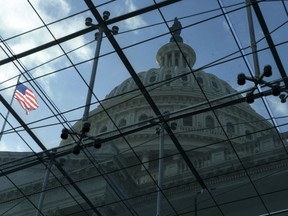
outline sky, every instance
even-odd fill
[[[225,60],[240,56],[239,52],[231,56],[242,46],[244,53],[251,54],[247,13],[242,0],[205,0],[184,0],[172,5],[114,24],[119,27],[119,35],[114,36],[137,73],[158,67],[155,57],[158,50],[161,46],[169,42],[170,37],[167,25],[171,27],[174,17],[180,18],[183,27],[182,34],[185,43],[193,47],[197,55],[197,59],[193,69],[201,68],[226,56]],[[10,104],[12,100],[18,78],[21,73],[20,81],[24,83],[34,91],[39,103],[39,108],[27,116],[16,100],[12,102],[12,107],[44,144],[48,149],[58,146],[61,140],[60,135],[63,125],[73,124],[82,118],[84,109],[78,109],[85,104],[88,89],[86,83],[89,83],[96,43],[94,37],[96,31],[89,33],[39,52],[1,66],[0,80],[1,86],[1,94]],[[0,54],[0,60],[8,58],[12,53],[18,54],[86,28],[85,23],[85,17],[93,18],[84,1],[62,0],[49,0],[45,1],[35,0],[11,0],[0,6],[0,36],[2,40]],[[102,42],[95,83],[94,91],[97,97],[92,99],[95,104],[91,106],[91,110],[98,106],[97,99],[101,100],[114,88],[130,76],[108,40],[104,37]],[[261,9],[265,18],[270,31],[275,30],[272,34],[275,44],[282,44],[277,48],[283,64],[287,69],[287,16],[283,6],[283,2],[274,0],[261,3]],[[19,128],[19,123],[9,114],[8,119],[0,144],[0,151],[36,151],[40,150],[27,133]],[[204,70],[214,74],[227,82],[237,90],[244,90],[250,87],[252,83],[248,83],[244,86],[237,85],[237,74],[242,72],[249,76],[249,70],[242,57],[209,67]],[[116,1],[93,1],[100,13],[107,10],[111,12],[110,19],[136,10],[154,4],[154,1],[120,0]],[[280,79],[281,77],[267,44],[254,13],[253,15],[256,41],[259,51],[258,55],[261,71],[266,64],[272,65],[273,75],[268,81]],[[287,103],[281,103],[278,97],[269,96],[265,98],[278,124],[287,124]],[[268,119],[269,115],[262,100],[257,100],[253,105],[254,109]],[[222,12],[219,8],[219,1],[226,7],[230,23],[222,16]],[[4,125],[4,118],[7,114],[8,110],[1,106],[0,126]],[[236,43],[230,29],[231,25],[235,32],[240,44]],[[252,69],[253,65],[252,55],[248,55],[247,60]],[[287,127],[280,127],[283,132],[287,131]],[[57,112],[66,114],[57,116]],[[17,132],[10,129],[16,127]],[[97,24],[94,18],[93,23]]]

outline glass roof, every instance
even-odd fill
[[[208,2],[199,0],[153,0],[139,1],[127,0],[95,1],[49,0],[45,1],[29,0],[11,0],[1,5],[0,46],[1,84],[0,105],[0,169],[1,181],[0,215],[146,215],[220,215],[284,215],[287,210],[287,136],[288,128],[287,113],[288,81],[286,71],[288,67],[287,54],[288,17],[287,0],[212,0]],[[33,110],[22,104],[29,100],[28,90],[32,91],[40,107]],[[26,101],[22,102],[14,99],[20,82],[26,86]],[[188,46],[194,50],[196,61],[189,60]],[[181,24],[172,29],[177,19]],[[163,47],[163,57],[158,51]],[[90,125],[90,130],[85,132],[85,127]],[[115,26],[119,27],[119,32],[115,32]],[[111,15],[105,18],[106,11]]]

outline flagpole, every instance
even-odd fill
[[[163,170],[163,166],[164,148],[164,126],[162,122],[159,127],[160,140],[159,147],[159,155],[158,172],[158,180],[157,185],[158,183],[157,199],[157,203],[156,216],[161,216],[162,204],[162,188]]]
[[[2,126],[2,128],[0,134],[0,142],[2,139],[3,133],[6,126],[7,120],[10,113],[9,110],[8,111],[5,117],[4,122]],[[16,91],[17,85],[20,80],[21,74],[18,76],[18,78],[15,88],[14,92],[9,105],[12,106],[12,104],[14,100],[14,96]]]
[[[255,34],[254,29],[253,20],[250,3],[252,2],[250,0],[246,0],[245,2],[246,4],[246,8],[248,21],[250,37],[250,41],[252,52],[253,59],[254,65],[254,72],[256,77],[259,77],[260,75],[259,62],[257,52],[257,46],[255,38]]]

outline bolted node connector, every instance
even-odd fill
[[[99,149],[103,146],[101,145],[103,144],[95,142],[94,144],[94,148]]]
[[[170,126],[172,130],[176,130],[177,126],[177,123],[176,122],[172,122]]]
[[[82,130],[83,133],[88,133],[90,130],[90,126],[91,126],[89,122],[85,122],[83,125]]]
[[[113,26],[111,30],[111,31],[113,35],[117,35],[119,31],[119,27],[117,26]]]
[[[279,86],[272,86],[272,93],[275,97],[276,96],[280,95],[281,91]]]
[[[281,103],[285,103],[288,96],[288,95],[282,94],[280,94],[279,97],[281,99]]]
[[[253,93],[247,93],[246,96],[246,102],[250,104],[252,104],[254,101],[254,97]]]
[[[104,21],[108,20],[110,16],[110,12],[108,11],[104,11],[103,13],[103,17]]]
[[[99,149],[103,146],[102,145],[101,143],[94,143],[94,148]]]
[[[280,100],[281,99],[285,99],[286,95],[284,94],[280,94],[282,95],[279,95]]]
[[[73,152],[71,152],[75,155],[79,155],[81,151],[81,147],[79,145],[75,145],[73,149]]]
[[[63,128],[60,136],[62,140],[63,139],[67,139],[69,134],[69,130],[65,128]]]
[[[240,73],[239,75],[238,73],[237,80],[238,85],[244,85],[246,82],[246,77],[244,73]]]
[[[92,24],[92,18],[88,17],[85,19],[85,25],[87,26],[91,26]]]
[[[101,139],[96,139],[94,142],[94,148],[99,149],[101,148],[102,144],[101,143]]]
[[[270,65],[266,65],[265,67],[264,65],[264,72],[263,72],[265,77],[270,77],[272,74],[272,67]]]

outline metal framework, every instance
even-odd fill
[[[179,0],[163,1],[144,8],[108,20],[104,20],[91,0],[83,0],[98,23],[97,24],[31,49],[4,59],[0,60],[0,65],[4,65],[21,59],[30,55],[86,34],[99,28],[101,38],[99,38],[94,58],[98,60],[102,36],[104,33],[110,43],[132,78],[141,94],[154,113],[154,117],[144,122],[138,123],[102,134],[95,136],[85,136],[81,137],[83,147],[86,148],[92,147],[96,142],[103,144],[134,133],[159,125],[161,126],[160,138],[159,161],[159,175],[157,185],[157,216],[161,215],[162,189],[162,180],[161,171],[163,167],[162,160],[163,156],[164,135],[164,131],[172,141],[177,150],[177,154],[181,155],[189,170],[194,176],[202,191],[206,190],[212,200],[213,204],[222,215],[225,215],[221,205],[211,192],[206,183],[180,143],[175,133],[168,123],[174,120],[178,120],[184,117],[212,111],[237,104],[245,102],[245,97],[234,97],[234,96],[253,91],[254,87],[249,89],[218,98],[213,99],[193,105],[169,114],[169,118],[160,111],[147,88],[141,80],[127,57],[108,27],[109,25],[153,11],[181,1]],[[101,216],[102,215],[98,208],[81,189],[74,180],[62,166],[58,159],[72,153],[75,141],[64,147],[60,146],[49,150],[32,130],[16,112],[0,93],[0,101],[13,117],[39,147],[42,150],[18,161],[9,162],[2,165],[0,176],[1,177],[41,164],[43,164],[47,170],[44,180],[38,204],[38,206],[34,206],[36,210],[36,215],[44,215],[41,211],[43,203],[46,184],[50,173],[55,176],[52,170],[52,164],[69,183],[82,199],[96,215]],[[260,83],[260,88],[284,82],[284,85],[279,85],[279,92],[287,92],[288,84],[287,74],[270,33],[259,5],[261,1],[251,0],[251,5],[253,8],[268,45],[282,78],[268,83]],[[100,164],[95,163],[94,165],[97,170],[132,215],[138,215],[136,211],[125,193],[115,180],[106,175]],[[88,120],[88,114],[90,110],[91,101],[97,66],[97,61],[96,66],[94,65],[89,87],[83,118],[83,122]],[[275,94],[270,89],[258,92],[253,95],[254,99],[269,96]],[[281,211],[271,211],[266,205],[262,198],[263,195],[259,193],[255,186],[256,196],[259,197],[265,210],[270,215],[277,213]],[[194,201],[195,208],[194,212],[196,216],[199,208],[197,197],[199,193],[196,193]],[[250,177],[244,165],[243,169],[254,187],[254,183]],[[252,54],[257,54],[256,45],[255,47],[251,44]],[[88,214],[86,209],[79,203],[77,203],[86,214]],[[258,60],[255,60],[255,71],[258,71]],[[283,147],[287,153],[286,145],[281,139]],[[241,164],[242,162],[234,148],[233,149]],[[232,142],[226,133],[225,133],[228,142]],[[252,31],[253,42],[255,44],[255,36]],[[252,16],[251,11],[247,10],[248,16]],[[51,162],[47,165],[44,161],[46,160]],[[174,213],[178,215],[177,211],[173,209]],[[224,9],[223,4],[219,8]],[[253,30],[253,26],[250,26],[250,30]],[[143,164],[140,160],[138,165]],[[191,69],[191,73],[196,72]],[[245,2],[249,6],[248,1]],[[162,17],[166,23],[167,24],[166,20]]]

